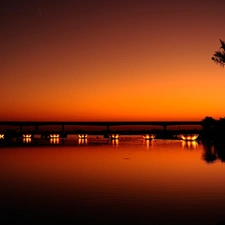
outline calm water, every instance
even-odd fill
[[[190,142],[162,140],[145,141],[139,138],[125,138],[113,142],[99,138],[86,141],[70,140],[58,140],[54,141],[46,140],[50,143],[46,145],[31,146],[29,142],[23,146],[13,147],[0,147],[0,218],[1,224],[84,224],[142,224],[169,224],[173,225],[180,224],[199,224],[214,225],[225,221],[225,165],[214,150],[205,148],[200,142]]]

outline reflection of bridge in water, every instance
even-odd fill
[[[110,127],[114,127],[128,126],[132,127],[133,126],[157,126],[160,128],[155,130],[155,133],[159,136],[164,136],[174,134],[178,134],[182,131],[180,129],[171,131],[167,130],[168,126],[174,126],[191,125],[193,126],[198,125],[202,126],[202,121],[88,121],[84,122],[80,121],[0,121],[0,126],[5,127],[9,126],[14,128],[19,131],[21,135],[24,131],[24,127],[31,127],[35,128],[30,132],[33,134],[43,134],[43,131],[39,130],[41,126],[61,126],[60,132],[61,136],[65,136],[68,134],[78,134],[79,131],[74,130],[74,131],[65,130],[65,126],[75,126],[73,127],[80,126],[86,127],[88,126],[103,127],[103,130],[99,131],[95,131],[91,130],[89,131],[85,131],[85,133],[90,134],[103,135],[111,133],[115,131],[110,130]],[[151,131],[151,129],[141,130],[134,130],[130,129],[128,130],[119,130],[120,134],[127,134],[131,135],[140,134],[144,132]],[[181,133],[191,132],[191,130],[184,129]]]

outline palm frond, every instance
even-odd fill
[[[220,39],[221,45],[221,47],[219,47],[225,51],[225,42]]]
[[[223,53],[219,51],[215,51],[214,56],[215,57],[222,59],[224,57]]]
[[[221,47],[220,48],[224,50],[220,51],[215,51],[215,53],[214,53],[212,58],[211,58],[216,64],[220,64],[223,68],[225,65],[225,42],[220,39],[219,39],[221,43]]]

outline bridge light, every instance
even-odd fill
[[[50,136],[49,134],[50,138],[59,138],[60,136],[60,134],[50,134]]]
[[[119,134],[111,134],[108,136],[112,139],[118,139],[119,138]]]
[[[86,134],[78,134],[78,138],[81,139],[85,139],[89,136]]]
[[[23,138],[31,138],[33,136],[30,134],[23,134]]]
[[[197,139],[199,135],[200,134],[182,134],[178,135],[178,138],[181,138],[182,140],[189,141],[193,141]]]
[[[146,140],[150,140],[155,138],[156,136],[156,134],[144,134],[142,137]]]

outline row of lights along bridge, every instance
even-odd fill
[[[178,135],[174,135],[175,138],[180,139],[187,141],[192,141],[196,140],[199,136],[199,134],[180,134]],[[157,134],[152,133],[150,134],[144,134],[143,133],[142,138],[146,140],[150,140],[155,139],[156,135]],[[21,136],[24,138],[44,138],[40,135],[33,135],[28,133]],[[45,137],[46,138],[56,139],[60,138],[60,134],[54,133],[52,133]],[[107,134],[109,135],[103,137],[107,138],[114,139],[119,139],[120,134]],[[86,139],[88,138],[88,134],[78,134],[77,137],[79,139]],[[5,134],[3,133],[1,134],[0,135],[0,139],[4,139],[5,138]]]

